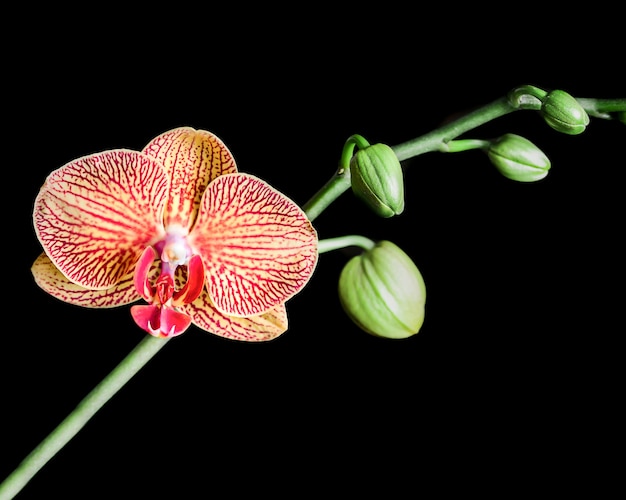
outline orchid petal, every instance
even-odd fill
[[[161,308],[153,305],[135,305],[130,308],[131,315],[137,325],[150,334],[158,337],[161,335],[160,330],[160,324]]]
[[[237,173],[220,176],[207,187],[197,222],[188,238],[189,244],[203,257],[208,292],[216,308],[227,315],[244,317],[258,315],[284,302],[302,289],[309,280],[317,262],[317,235],[306,215],[294,202],[261,180],[251,175]]]
[[[178,336],[187,330],[191,323],[191,317],[185,313],[181,312],[169,307],[163,307],[161,311],[161,329],[162,335],[160,336],[169,337]]]
[[[196,130],[190,127],[180,127],[164,133],[155,138],[143,149],[144,153],[155,159],[164,166],[166,173],[170,180],[170,186],[169,197],[165,208],[164,219],[165,228],[171,225],[179,225],[188,230],[192,227],[196,218],[204,191],[209,183],[214,179],[224,174],[238,172],[234,160],[229,150],[219,138],[210,132],[202,130]]]
[[[34,210],[34,222],[36,233],[46,253],[61,272],[72,282],[89,289],[108,289],[120,282],[134,269],[135,264],[145,247],[163,236],[162,215],[168,187],[168,180],[161,165],[147,156],[134,151],[124,150],[112,150],[83,157],[67,164],[51,173],[36,198]]]
[[[193,303],[182,306],[180,310],[185,312],[191,317],[192,323],[199,328],[211,333],[225,338],[242,341],[256,342],[272,340],[286,331],[288,326],[286,308],[284,304],[280,304],[261,315],[244,318],[223,315],[212,303],[206,290]]]
[[[127,274],[115,285],[109,289],[99,290],[86,289],[69,281],[54,265],[44,252],[35,261],[31,269],[36,283],[45,291],[58,299],[71,304],[91,308],[110,308],[129,304],[141,299],[134,286],[132,273]]]

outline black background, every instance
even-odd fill
[[[624,124],[594,118],[584,134],[568,137],[549,128],[536,113],[524,111],[494,121],[465,136],[488,139],[509,131],[523,135],[543,149],[553,162],[549,176],[537,184],[520,184],[500,177],[480,151],[452,154],[430,153],[405,162],[406,212],[392,219],[378,219],[348,191],[314,222],[321,239],[351,233],[394,241],[412,257],[424,275],[428,293],[425,325],[417,336],[398,342],[365,335],[342,313],[336,293],[338,275],[350,252],[324,253],[308,286],[287,304],[290,327],[279,339],[262,345],[233,342],[193,329],[168,343],[25,488],[18,498],[203,498],[223,489],[238,494],[355,493],[360,487],[419,492],[432,476],[445,470],[454,479],[439,488],[461,483],[471,490],[492,488],[494,474],[517,491],[543,477],[555,488],[570,476],[554,478],[553,466],[564,465],[580,481],[592,486],[600,477],[584,478],[588,460],[611,442],[622,373],[623,217]],[[293,13],[263,9],[228,14],[200,13],[191,9],[129,18],[126,12],[85,14],[81,21],[23,30],[8,57],[4,145],[8,155],[4,202],[5,319],[0,350],[2,405],[0,433],[0,478],[8,474],[143,337],[126,308],[93,311],[67,305],[43,293],[32,281],[30,266],[41,250],[32,228],[32,203],[47,174],[73,158],[119,146],[138,150],[159,133],[183,125],[210,130],[225,140],[241,171],[258,175],[302,205],[333,175],[344,141],[354,132],[392,146],[430,131],[452,116],[499,98],[516,85],[531,84],[547,89],[560,88],[578,97],[625,97],[626,87],[610,37],[596,44],[592,61],[552,40],[529,39],[529,29],[493,28],[484,44],[473,26],[452,28],[440,19],[414,18],[391,8],[344,17],[333,11]],[[479,457],[485,470],[466,476]],[[611,462],[603,463],[606,481],[613,473]],[[436,22],[442,27],[435,32],[423,30]]]

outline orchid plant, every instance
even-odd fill
[[[426,287],[420,271],[409,256],[393,242],[354,235],[319,240],[312,221],[349,188],[380,217],[392,217],[402,213],[405,204],[402,161],[429,152],[460,152],[480,148],[500,173],[515,182],[536,182],[547,176],[551,166],[548,157],[526,138],[508,133],[494,139],[458,138],[483,124],[517,110],[537,111],[548,125],[559,132],[577,136],[590,124],[590,117],[626,122],[626,98],[608,99],[576,98],[561,90],[548,91],[529,85],[512,89],[507,95],[417,138],[395,146],[372,144],[358,134],[348,137],[333,176],[302,207],[258,177],[239,172],[232,154],[218,136],[205,130],[182,126],[156,136],[140,151],[116,149],[80,157],[50,173],[34,202],[34,231],[44,250],[31,267],[36,284],[61,301],[88,308],[107,308],[130,305],[130,317],[148,335],[0,485],[0,500],[12,499],[25,485],[159,349],[192,327],[236,341],[254,342],[271,341],[288,330],[286,303],[302,290],[313,276],[321,253],[351,246],[361,248],[361,253],[348,261],[338,281],[338,294],[346,314],[364,331],[380,338],[403,339],[419,333],[425,317]]]

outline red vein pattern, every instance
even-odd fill
[[[67,280],[43,252],[35,261],[31,269],[36,283],[45,291],[56,298],[68,303],[89,308],[110,308],[129,304],[141,299],[134,286],[132,273],[127,274],[118,284],[111,288],[103,290],[92,290],[84,288]]]
[[[166,174],[170,179],[170,188],[169,197],[165,208],[164,223],[166,228],[172,224],[179,224],[189,231],[195,221],[200,205],[202,196],[208,184],[214,179],[224,174],[237,172],[237,168],[230,152],[221,140],[216,136],[208,131],[198,130],[188,127],[181,127],[162,134],[154,139],[143,149],[144,153],[154,158],[164,166]]]
[[[125,279],[145,247],[163,237],[162,216],[168,188],[168,180],[162,166],[149,157],[138,152],[120,149],[86,156],[69,163],[51,173],[35,199],[34,222],[37,235],[46,253],[62,274],[72,282],[89,289],[108,289]]]
[[[260,315],[284,302],[300,290],[310,278],[317,261],[317,234],[304,213],[294,202],[255,176],[240,173],[222,175],[209,184],[205,192],[197,221],[188,239],[193,249],[201,255],[205,264],[207,290],[216,309],[227,315],[243,317]]]
[[[219,336],[233,340],[255,342],[272,340],[287,330],[288,324],[285,304],[281,304],[261,315],[242,318],[225,315],[216,309],[205,290],[194,303],[185,305],[180,309],[187,313],[192,318],[192,322],[195,326]]]

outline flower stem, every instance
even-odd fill
[[[473,139],[461,139],[459,140],[452,140],[447,143],[447,147],[445,151],[450,153],[467,151],[475,149],[484,149],[488,148],[492,141],[487,140]]]
[[[65,445],[81,430],[91,417],[141,369],[165,344],[168,340],[147,335],[76,407],[16,468],[0,485],[0,500],[9,500],[22,490],[33,476]]]
[[[340,161],[340,168],[349,169],[350,165],[350,161],[353,155],[355,146],[361,149],[367,148],[369,145],[368,141],[365,138],[358,134],[352,134],[346,141],[343,148]]]
[[[342,194],[351,187],[350,167],[350,163],[355,147],[362,149],[369,146],[368,142],[363,136],[356,134],[352,134],[345,142],[341,155],[337,172],[303,207],[310,221],[314,219],[321,213],[335,200]]]
[[[536,88],[528,86],[513,89],[507,96],[502,97],[424,135],[392,147],[392,149],[400,161],[433,151],[450,152],[449,142],[464,133],[497,118],[515,111],[525,109],[538,110],[542,104],[534,95]],[[330,180],[302,207],[311,221],[321,214],[330,204],[351,187],[349,161],[355,146],[361,148],[370,144],[361,136],[354,133],[345,143],[339,163],[339,168]]]
[[[612,119],[612,113],[621,112],[626,112],[626,98],[606,99],[584,98],[576,98],[576,99],[589,115],[597,118]]]
[[[445,152],[449,152],[448,147],[449,142],[464,133],[497,118],[505,115],[519,109],[529,109],[525,106],[515,107],[507,97],[502,97],[463,116],[424,135],[392,147],[399,161],[408,159],[424,153],[436,151]]]
[[[338,237],[325,239],[318,241],[318,253],[322,253],[352,246],[356,246],[366,250],[370,250],[375,246],[375,242],[366,237],[358,235],[346,235]]]
[[[333,176],[302,208],[311,222],[319,215],[334,201],[342,194],[351,187],[351,177],[349,168],[339,168]]]

